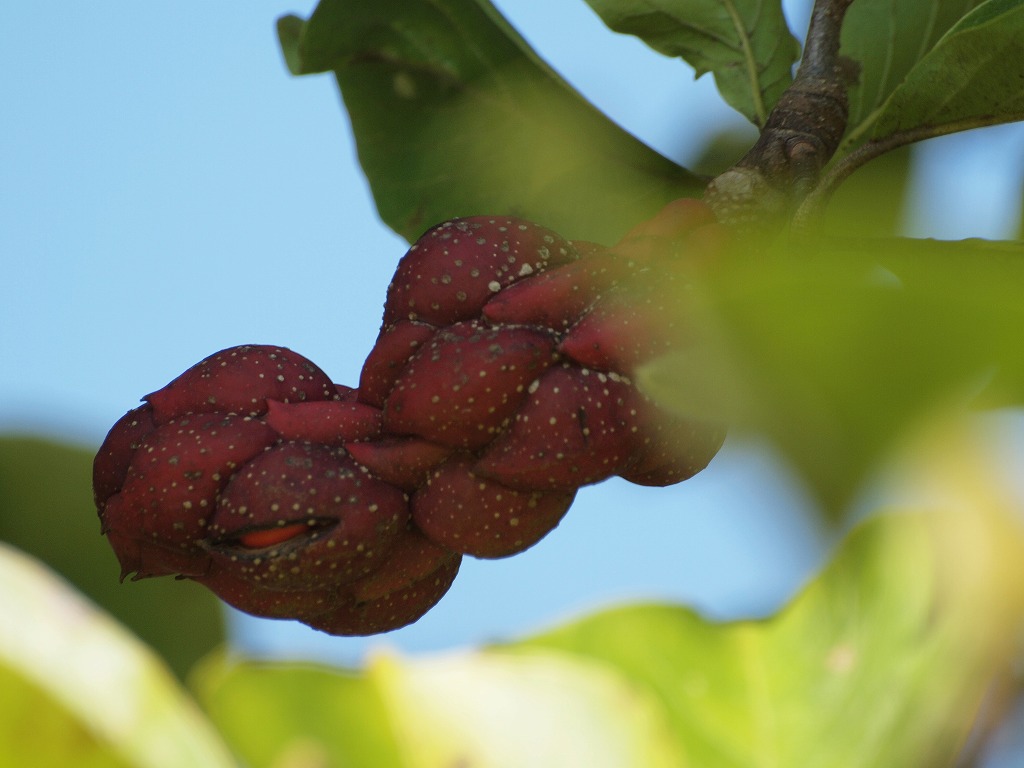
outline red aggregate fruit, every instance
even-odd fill
[[[351,456],[385,482],[405,490],[414,490],[425,481],[426,473],[433,467],[439,464],[452,453],[453,449],[420,438],[410,437],[389,437],[378,440],[346,444],[346,449]]]
[[[185,372],[159,391],[147,395],[144,399],[152,405],[154,418],[158,424],[191,413],[214,411],[256,416],[266,412],[266,400],[273,399],[288,403],[332,399],[335,394],[334,385],[323,371],[303,357],[285,348],[256,345],[245,345],[226,349],[208,357]]]
[[[514,488],[571,490],[607,478],[627,466],[630,458],[627,431],[632,422],[626,405],[630,400],[629,385],[618,375],[592,371],[568,363],[546,372],[529,387],[527,400],[517,412],[514,422],[489,445],[474,468],[474,472]]]
[[[306,621],[311,626],[331,634],[344,635],[366,635],[386,632],[411,624],[420,618],[444,596],[452,585],[461,565],[461,557],[456,556],[445,561],[435,570],[419,580],[376,599],[361,601],[352,596],[342,599],[326,613]]]
[[[215,509],[217,495],[230,479],[233,471],[271,445],[277,439],[272,430],[260,421],[241,416],[219,413],[203,413],[183,417],[160,426],[141,440],[133,456],[120,491],[109,499],[101,515],[104,530],[135,538],[144,549],[157,545],[161,551],[143,562],[126,555],[120,559],[124,573],[137,572],[140,577],[167,570],[190,574],[205,567],[206,553],[195,543],[204,536]]]
[[[379,408],[353,401],[339,400],[287,403],[269,399],[265,421],[282,438],[288,440],[301,440],[329,444],[339,444],[350,441],[368,440],[381,436],[382,414]]]
[[[109,432],[97,453],[93,467],[93,482],[94,500],[101,515],[109,498],[119,491],[122,487],[133,456],[142,440],[156,428],[152,415],[152,406],[145,404],[128,412],[118,420]]]
[[[628,449],[634,458],[630,465],[617,473],[625,480],[640,485],[662,487],[675,484],[690,478],[706,467],[723,445],[726,435],[724,427],[694,420],[689,420],[664,412],[646,397],[634,389],[631,394],[629,407],[634,419],[629,431]]]
[[[276,589],[319,588],[350,583],[376,569],[405,528],[410,514],[404,492],[376,479],[344,453],[316,444],[287,442],[264,452],[234,474],[222,493],[210,526],[212,559],[230,558],[251,581]],[[272,540],[264,531],[289,528],[297,524],[305,525],[307,531],[257,550],[246,542],[246,537],[256,532]]]
[[[399,538],[391,549],[386,562],[373,573],[352,586],[352,594],[358,602],[366,602],[384,597],[421,581],[453,561],[462,560],[460,555],[430,541],[414,526],[410,525],[404,534]]]
[[[602,253],[541,274],[529,280],[521,281],[498,293],[485,304],[482,311],[483,316],[493,323],[540,325],[561,331],[569,327],[609,288],[614,285],[624,276],[619,258]]]
[[[458,455],[450,458],[430,475],[430,479],[412,496],[412,512],[415,523],[430,540],[456,552],[481,558],[501,558],[520,552],[536,543],[556,527],[572,503],[576,491],[518,491],[473,473],[474,458]]]
[[[427,324],[411,321],[399,321],[383,329],[380,333],[373,349],[368,356],[361,371],[358,398],[363,403],[382,408],[398,377],[416,351],[434,335],[437,329]]]
[[[388,433],[414,435],[449,447],[480,447],[490,441],[523,400],[526,385],[555,361],[555,336],[548,330],[519,327],[490,328],[477,322],[463,322],[438,332],[431,341],[412,357],[385,402],[384,427]]]
[[[263,549],[282,544],[308,532],[310,527],[308,523],[287,523],[267,528],[254,529],[239,535],[236,540],[241,546],[247,549]]]
[[[207,572],[191,578],[209,589],[229,605],[247,613],[267,618],[309,620],[329,610],[339,601],[337,588],[286,590],[269,588],[261,584],[254,584],[239,573],[231,562],[212,565]]]
[[[669,485],[693,476],[709,463],[725,439],[723,427],[664,413],[636,387],[632,373],[640,364],[695,340],[681,310],[694,275],[710,267],[729,241],[704,203],[682,199],[634,228],[612,247],[564,239],[546,228],[510,217],[476,216],[445,222],[428,230],[401,259],[387,293],[379,335],[360,372],[358,389],[333,382],[313,362],[281,346],[242,345],[213,354],[180,375],[116,421],[93,461],[93,489],[102,527],[126,576],[178,575],[201,583],[237,609],[268,618],[295,619],[334,635],[363,635],[391,631],[417,620],[449,591],[465,556],[502,559],[534,546],[560,523],[581,487],[616,475],[641,485]]]
[[[447,221],[428,230],[412,247],[400,263],[388,288],[383,323],[385,328],[400,320],[416,320],[440,327],[476,317],[489,298],[512,283],[554,266],[564,264],[576,258],[576,252],[568,242],[550,230],[516,218],[478,216]]]
[[[637,365],[669,352],[679,343],[681,335],[672,322],[661,318],[671,317],[664,291],[659,290],[624,292],[612,291],[605,295],[565,334],[558,347],[558,352],[579,363],[599,370],[621,372],[632,377]]]

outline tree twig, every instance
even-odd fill
[[[1001,123],[1005,120],[997,116],[986,118],[973,118],[934,125],[921,126],[891,134],[882,138],[866,142],[839,160],[825,172],[816,186],[801,202],[794,216],[794,227],[802,227],[822,212],[836,189],[854,172],[875,158],[899,148],[928,139]]]
[[[794,80],[768,116],[758,141],[735,166],[711,182],[704,197],[723,221],[744,226],[756,225],[793,209],[817,183],[822,169],[834,154],[845,131],[848,114],[847,88],[851,80],[851,67],[839,55],[840,35],[843,19],[853,0],[816,0],[812,13],[804,55]]]

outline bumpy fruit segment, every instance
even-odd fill
[[[411,523],[392,548],[385,563],[370,575],[352,586],[352,594],[357,602],[364,603],[382,598],[397,591],[408,588],[460,560],[462,556],[428,540],[415,525]]]
[[[124,573],[134,572],[141,576],[180,573],[190,575],[205,570],[208,555],[198,543],[204,536],[215,509],[217,496],[235,470],[275,442],[276,437],[271,429],[258,420],[224,413],[199,413],[168,422],[145,435],[132,455],[121,490],[107,501],[101,515],[103,529],[121,538],[135,539],[135,546],[118,551]]]
[[[401,261],[388,289],[383,322],[384,328],[402,320],[415,320],[441,327],[475,318],[490,297],[515,282],[576,258],[576,252],[568,242],[550,230],[519,219],[483,216],[450,220],[430,229],[416,242]]]
[[[382,431],[382,412],[378,408],[352,400],[339,400],[290,403],[268,400],[265,422],[283,439],[340,445],[346,442],[369,440],[379,437]]]
[[[311,361],[280,346],[246,345],[223,350],[201,361],[116,422],[94,462],[94,495],[103,528],[127,576],[178,574],[202,583],[235,608],[270,618],[294,618],[331,634],[360,635],[390,631],[417,620],[449,591],[464,556],[504,558],[534,546],[561,522],[579,487],[616,475],[644,485],[667,485],[688,478],[707,465],[723,442],[722,428],[664,414],[633,385],[633,369],[676,345],[692,343],[681,328],[670,327],[692,276],[717,259],[726,235],[703,204],[686,200],[673,203],[608,249],[589,242],[569,242],[543,227],[509,217],[473,217],[449,221],[428,230],[403,258],[388,289],[381,329],[360,373],[358,389],[334,383]]]
[[[706,467],[724,444],[726,433],[724,427],[686,419],[665,413],[635,389],[630,402],[630,409],[635,415],[634,427],[630,429],[629,449],[633,459],[628,466],[618,473],[624,479],[639,485],[662,487],[688,480]]]
[[[525,396],[525,388],[540,372],[556,361],[554,336],[548,331],[520,327],[490,328],[474,321],[454,325],[440,332],[410,360],[384,404],[384,428],[389,433],[415,435],[448,447],[479,447],[487,444],[513,414]]]
[[[408,491],[413,491],[424,482],[430,469],[438,465],[453,453],[453,449],[421,438],[389,437],[380,440],[346,444],[346,450],[357,462],[369,469],[371,473],[385,482]]]
[[[306,622],[315,628],[335,635],[368,635],[391,631],[415,622],[440,601],[452,585],[461,565],[461,557],[456,556],[447,560],[435,570],[424,577],[406,586],[375,599],[362,601],[352,596],[342,599],[328,611]]]
[[[374,571],[387,556],[390,548],[405,528],[410,514],[404,492],[376,479],[347,455],[321,445],[287,442],[262,453],[233,475],[221,494],[209,531],[212,536],[211,555],[215,560],[226,558],[238,563],[239,569],[250,581],[278,589],[319,588],[348,584]],[[294,530],[296,524],[305,525],[307,532],[301,536],[291,536],[279,543],[272,542],[262,551],[250,553],[252,536],[274,528]]]
[[[121,490],[134,454],[144,438],[156,428],[152,415],[152,406],[145,404],[128,412],[118,420],[110,430],[95,457],[93,467],[93,487],[94,499],[101,517],[108,499]]]
[[[608,253],[600,253],[562,267],[545,272],[532,279],[521,281],[494,295],[482,308],[483,317],[494,323],[533,325],[547,327],[560,332],[572,326],[603,294],[626,276],[627,269],[621,259]]]
[[[453,551],[481,558],[501,558],[521,552],[535,544],[556,527],[567,511],[575,495],[575,490],[564,492],[518,491],[473,473],[474,458],[456,454],[432,473],[427,483],[416,492],[412,499],[412,512],[415,523],[430,540]]]
[[[380,333],[373,349],[368,356],[361,371],[358,397],[360,401],[376,407],[382,408],[396,381],[411,358],[423,344],[433,337],[437,329],[427,324],[411,321],[400,321],[384,328]]]
[[[256,616],[278,619],[295,619],[306,622],[330,610],[339,600],[339,588],[283,590],[271,588],[264,584],[256,584],[240,573],[232,562],[222,562],[211,565],[206,573],[191,578],[208,588],[226,603],[237,609]]]
[[[518,411],[512,424],[489,445],[474,468],[476,473],[514,488],[530,490],[570,490],[606,479],[627,466],[630,459],[628,434],[633,418],[626,407],[630,397],[629,385],[618,375],[592,371],[569,363],[549,370],[529,386],[527,400]]]
[[[160,423],[192,413],[212,411],[254,416],[265,413],[269,399],[285,402],[297,402],[332,399],[335,395],[335,387],[326,374],[307,359],[287,349],[263,345],[246,345],[227,349],[210,356],[191,368],[162,389],[144,397],[152,405],[155,422]]]

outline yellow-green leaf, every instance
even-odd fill
[[[26,760],[15,765],[41,765],[41,757],[53,758],[52,765],[76,765],[80,755],[86,765],[143,768],[178,768],[186,765],[207,768],[235,768],[233,757],[161,660],[121,626],[93,606],[40,563],[10,547],[0,544],[0,680],[6,683],[0,696],[0,766],[5,757],[23,754]],[[29,729],[12,732],[11,724],[20,724]],[[30,748],[34,741],[40,742],[36,752]]]
[[[670,717],[673,730],[694,764],[710,768],[760,766],[816,766],[820,768],[913,768],[953,764],[992,681],[1008,670],[1015,653],[1024,602],[1022,531],[1004,500],[993,493],[993,477],[960,452],[948,450],[963,434],[942,434],[934,445],[945,457],[927,466],[941,494],[929,500],[929,512],[893,512],[870,519],[852,532],[823,573],[778,615],[768,620],[715,624],[684,608],[664,605],[635,605],[594,615],[525,642],[525,647],[560,651],[608,666],[656,695]]]
[[[215,653],[197,667],[189,680],[197,696],[225,739],[250,768],[279,768],[283,766],[344,766],[348,768],[379,768],[383,766],[401,766],[397,744],[382,699],[365,675],[311,664],[262,663],[234,658],[228,653]]]
[[[224,638],[224,614],[219,600],[207,590],[194,582],[150,579],[127,585],[119,583],[120,567],[106,539],[100,535],[100,526],[92,496],[92,451],[39,438],[23,436],[0,436],[0,539],[44,561],[128,627],[162,655],[180,677]]]
[[[317,765],[508,768],[621,768],[735,768],[812,765],[821,768],[914,768],[952,764],[993,681],[1010,667],[1024,610],[1024,533],[974,433],[941,429],[928,434],[899,467],[927,508],[874,515],[849,533],[826,568],[777,616],[760,621],[715,622],[679,605],[639,604],[602,611],[518,642],[417,658],[379,653],[362,672],[216,659],[197,676],[199,695],[234,746],[254,768],[291,764],[301,758]]]
[[[510,655],[490,650],[420,660],[381,656],[370,667],[369,673],[379,686],[396,731],[406,768],[445,768],[462,764],[481,768],[635,768],[680,768],[687,765],[667,725],[667,720],[654,699],[619,675],[561,654],[537,652]]]

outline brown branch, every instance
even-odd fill
[[[848,114],[847,87],[851,81],[849,64],[839,57],[840,34],[843,18],[853,0],[815,0],[804,55],[794,81],[782,96],[767,118],[758,141],[735,166],[711,182],[704,197],[723,221],[736,225],[758,227],[793,209],[817,184],[821,171],[834,154],[845,131]]]
[[[830,2],[816,2],[813,8],[804,53],[797,76],[798,81],[802,77],[831,78],[836,74],[836,70],[843,67],[839,58],[840,39],[842,23],[846,13],[853,0],[834,0]]]

